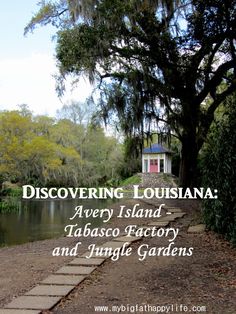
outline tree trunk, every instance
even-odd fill
[[[181,187],[185,188],[190,187],[188,188],[192,188],[195,186],[197,178],[197,164],[198,148],[196,142],[196,136],[192,134],[188,134],[183,137],[182,143],[181,156],[180,164],[179,177],[179,182]]]

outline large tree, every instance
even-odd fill
[[[117,113],[123,128],[129,135],[143,134],[148,131],[147,124],[151,124],[155,121],[168,124],[182,143],[180,171],[180,184],[185,187],[193,185],[196,173],[197,156],[204,142],[213,119],[215,110],[224,99],[236,89],[236,56],[235,52],[236,22],[236,0],[181,0],[177,1],[139,0],[63,0],[59,1],[41,1],[39,11],[32,19],[25,31],[31,30],[38,24],[52,23],[60,28],[57,34],[57,49],[56,54],[61,75],[73,74],[77,76],[87,73],[91,80],[99,80],[101,91],[101,105],[105,118],[113,111]]]

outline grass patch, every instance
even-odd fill
[[[6,213],[18,211],[20,208],[20,201],[19,197],[15,196],[10,196],[3,198],[0,202],[0,213]]]
[[[140,176],[136,175],[133,175],[133,176],[126,179],[122,181],[121,181],[119,185],[121,186],[125,186],[139,184],[141,183],[141,179]]]

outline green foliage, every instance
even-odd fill
[[[207,200],[203,202],[204,215],[207,226],[211,229],[222,234],[236,245],[236,186],[235,182],[236,174],[236,131],[236,105],[235,107],[236,98],[232,96],[226,102],[226,111],[220,124],[219,120],[212,130],[207,147],[205,151],[202,165],[203,179],[203,183],[205,187],[210,187],[218,190],[218,199],[214,200]]]
[[[84,125],[83,119],[72,121],[64,118],[57,121],[51,118],[44,116],[39,116],[35,117],[24,110],[22,111],[8,111],[0,112],[0,183],[5,181],[16,182],[23,184],[29,183],[36,185],[59,186],[92,186],[102,184],[111,178],[114,179],[119,179],[119,171],[122,166],[123,156],[121,146],[115,138],[106,136],[103,129],[99,126],[92,127],[89,125]],[[69,105],[66,109],[71,112]]]
[[[9,188],[11,187],[3,189],[1,191],[1,195],[3,196],[16,197],[20,197],[22,194],[22,189],[20,187],[16,188],[15,187],[13,188]]]
[[[170,149],[172,152],[172,174],[177,177],[179,176],[180,166],[180,159],[181,143],[177,138],[172,136],[171,140],[171,144]]]
[[[18,196],[8,196],[6,197],[0,201],[0,213],[6,213],[14,211],[18,211],[20,208],[20,201]]]
[[[128,178],[122,181],[121,181],[119,185],[121,186],[125,186],[139,184],[141,183],[141,179],[140,176],[136,175],[133,176]]]
[[[138,137],[132,137],[130,136],[125,138],[124,144],[123,149],[124,147],[124,162],[122,167],[120,167],[120,172],[119,170],[120,175],[122,178],[126,178],[132,176],[133,174],[141,171],[141,162],[142,142],[142,138]]]
[[[91,81],[97,81],[99,85],[101,110],[105,119],[116,113],[121,128],[128,137],[143,137],[151,133],[150,129],[161,123],[167,124],[179,138],[182,146],[180,168],[180,183],[184,186],[193,185],[193,180],[196,176],[197,166],[197,157],[207,135],[214,116],[214,112],[224,99],[236,89],[235,78],[235,40],[236,26],[235,22],[236,10],[236,0],[215,1],[209,0],[187,1],[183,0],[169,1],[129,0],[73,1],[60,0],[62,1],[40,1],[39,6],[39,11],[32,19],[25,31],[32,30],[37,24],[44,25],[48,23],[58,26],[56,55],[62,79],[69,75],[79,75],[87,74]]]

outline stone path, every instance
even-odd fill
[[[199,225],[191,226],[188,228],[188,233],[203,233],[205,231],[206,227],[204,224],[197,224]]]
[[[78,256],[73,260],[42,281],[35,287],[22,296],[16,298],[6,305],[4,309],[0,309],[0,314],[38,314],[45,310],[49,310],[57,304],[62,298],[66,296],[78,285],[93,272],[103,263],[112,256],[112,251],[118,248],[122,248],[125,242],[127,247],[128,246],[137,241],[139,241],[143,238],[132,236],[121,236],[105,243],[98,248],[111,248],[111,251],[105,250],[98,256],[91,256],[91,258],[86,258],[89,254],[89,252],[84,253],[82,256]],[[172,207],[166,207],[167,211],[165,216],[159,218],[143,227],[145,228],[156,227],[156,228],[165,227],[171,222],[186,215],[180,208]]]

